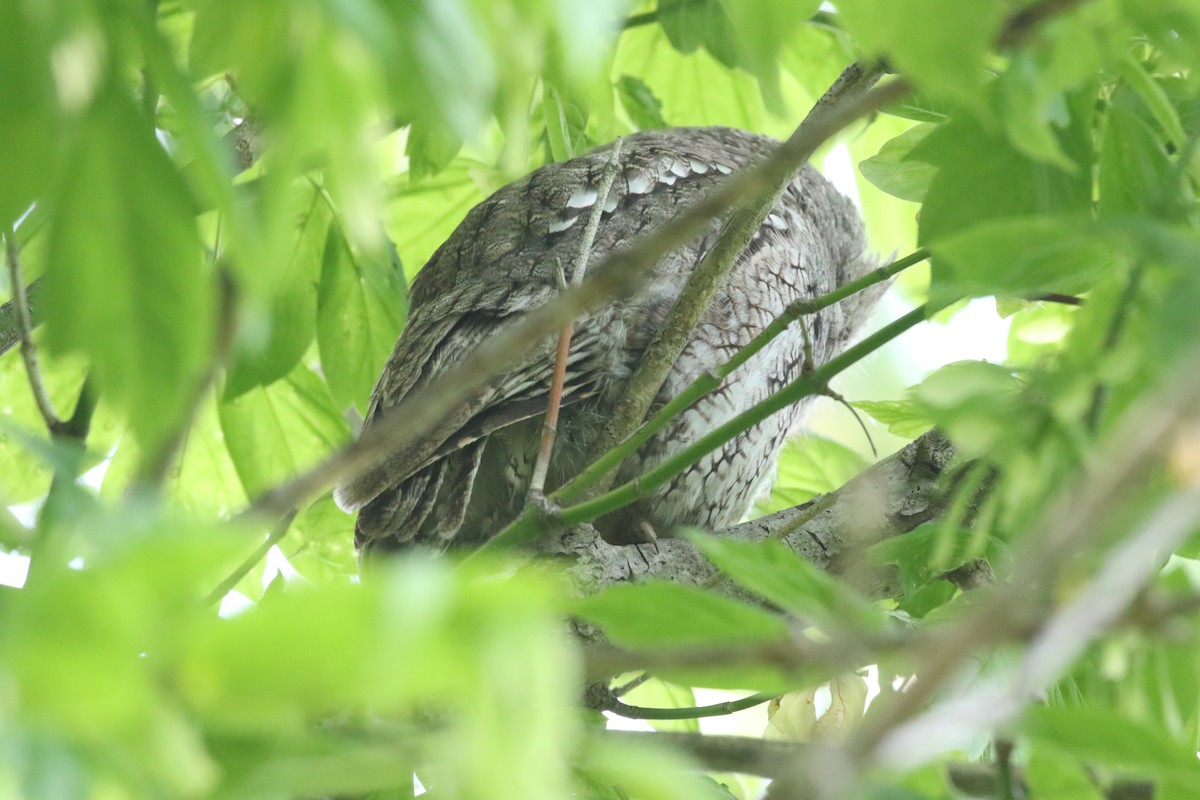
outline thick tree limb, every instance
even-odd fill
[[[908,532],[920,524],[937,518],[944,509],[951,490],[943,475],[956,453],[953,445],[940,433],[932,430],[888,458],[883,459],[838,490],[802,505],[719,532],[720,537],[753,543],[775,537],[817,567],[851,572],[871,595],[893,595],[897,588],[888,573],[859,570],[855,555],[873,542]],[[696,586],[713,587],[718,592],[745,597],[732,583],[722,580],[716,568],[686,539],[660,538],[656,548],[607,545],[590,527],[582,527],[546,544],[545,551],[573,559],[566,572],[583,592],[593,592],[610,584],[656,578]]]

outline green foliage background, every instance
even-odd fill
[[[914,651],[888,645],[959,620],[971,601],[941,576],[973,558],[988,557],[1003,583],[1023,580],[1011,567],[1060,494],[1093,467],[1117,432],[1151,419],[1163,382],[1194,370],[1200,337],[1200,250],[1195,189],[1200,175],[1200,6],[1192,0],[971,0],[754,0],[296,0],[56,0],[0,0],[0,219],[26,280],[39,279],[41,374],[54,409],[69,418],[86,376],[97,403],[85,444],[46,432],[17,348],[0,357],[0,495],[0,547],[32,558],[25,588],[0,590],[0,796],[36,798],[307,797],[366,792],[406,797],[414,769],[439,797],[727,797],[739,784],[695,780],[695,763],[671,749],[607,740],[578,708],[583,658],[561,622],[570,613],[603,626],[615,643],[636,650],[764,648],[799,635],[856,637],[884,687],[912,670]],[[963,481],[993,488],[967,531],[961,503],[947,520],[879,548],[878,560],[899,565],[903,596],[875,604],[786,553],[698,540],[707,557],[772,610],[673,585],[619,586],[581,601],[541,571],[496,577],[497,566],[402,559],[358,583],[347,516],[326,495],[302,510],[279,545],[296,575],[264,585],[263,524],[233,517],[244,504],[346,444],[406,315],[408,281],[475,202],[530,169],[644,127],[726,124],[786,137],[847,63],[881,57],[916,87],[912,97],[844,131],[874,249],[884,253],[930,248],[933,267],[903,274],[899,294],[953,315],[966,297],[994,297],[1011,321],[1008,363],[963,362],[942,368],[901,397],[872,397],[859,407],[902,441],[938,424],[976,464]],[[1200,628],[1193,613],[1140,624],[1135,614],[1098,634],[1022,715],[968,731],[1017,743],[1016,761],[1034,798],[1100,798],[1114,775],[1154,780],[1160,798],[1200,794]],[[1043,620],[1094,577],[1157,502],[1195,489],[1194,434],[1164,464],[1142,472],[1088,544],[1028,594]],[[908,756],[868,761],[848,792],[878,798],[955,798],[946,765],[995,755],[967,736]],[[694,705],[689,684],[778,692],[817,686],[835,673],[754,663],[722,667],[671,673],[645,703]],[[770,511],[836,488],[866,462],[842,444],[814,437],[787,455]],[[1200,576],[1195,533],[1162,552],[1137,608],[1190,608]],[[947,696],[1006,676],[1028,642],[998,632]],[[226,136],[247,116],[261,132],[263,159],[241,172]],[[225,580],[256,606],[225,619],[204,599]],[[1081,308],[1030,301],[1048,292],[1084,296]],[[105,462],[99,491],[78,473]],[[1003,37],[1033,7],[1021,40]],[[19,522],[39,502],[36,527]]]

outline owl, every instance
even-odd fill
[[[377,419],[412,393],[431,388],[482,343],[556,296],[576,259],[592,208],[601,204],[601,218],[586,265],[594,267],[644,233],[664,225],[735,173],[766,157],[778,143],[768,137],[725,127],[648,130],[623,139],[611,188],[603,198],[598,191],[612,145],[568,161],[545,166],[504,187],[475,207],[420,271],[411,288],[409,319],[375,387],[361,436],[370,437]],[[354,540],[362,555],[414,546],[441,550],[477,547],[518,515],[526,502],[551,381],[555,342],[550,340],[522,356],[467,409],[462,426],[443,439],[429,457],[409,464],[392,460],[336,490],[340,505],[358,513]],[[724,363],[796,300],[819,297],[871,271],[861,219],[853,205],[810,165],[798,171],[719,287],[659,391],[656,402],[660,407],[702,374]],[[577,321],[569,353],[557,438],[546,481],[547,492],[579,473],[613,406],[695,266],[715,243],[724,219],[717,218],[691,242],[659,260],[635,295],[610,304]],[[781,449],[803,414],[803,403],[783,410],[720,446],[649,496],[593,523],[608,542],[627,543],[669,533],[681,524],[716,530],[737,522],[772,476]],[[806,336],[817,365],[839,353],[872,309],[879,290],[859,294],[796,322],[702,399],[667,424],[619,468],[619,482],[639,476],[798,377],[804,365]]]

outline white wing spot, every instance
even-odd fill
[[[675,175],[679,177],[686,177],[689,173],[689,165],[683,161],[675,160],[671,162],[670,171]]]
[[[597,190],[590,187],[584,187],[571,195],[566,204],[568,208],[586,208],[591,206],[595,201],[597,197]]]
[[[774,213],[769,213],[766,219],[766,223],[771,227],[777,230],[786,231],[788,226],[786,220],[778,214]]]
[[[689,159],[689,165],[692,172],[702,175],[707,173],[712,168],[709,164],[693,159]]]
[[[672,173],[666,173],[659,176],[658,180],[663,183],[667,185],[674,185],[677,179],[676,175]]]
[[[732,173],[732,168],[726,165],[719,163],[715,163],[714,166],[719,172],[726,175]]]
[[[642,194],[649,193],[653,187],[653,182],[650,176],[641,172],[627,176],[628,191],[632,194]]]
[[[610,193],[607,200],[605,202],[603,208],[603,213],[611,214],[617,207],[619,203],[619,200],[615,193]]]
[[[571,227],[578,219],[580,215],[575,215],[569,217],[557,219],[549,225],[549,233],[556,233],[561,232]]]

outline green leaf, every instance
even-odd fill
[[[912,400],[901,400],[897,401],[856,401],[851,404],[888,428],[888,432],[905,439],[914,439],[929,430],[933,425],[932,421],[918,410]]]
[[[612,73],[635,75],[642,79],[662,104],[662,116],[673,125],[727,125],[783,137],[794,129],[795,121],[776,119],[768,114],[759,83],[747,72],[727,68],[707,50],[682,51],[673,48],[667,36],[656,26],[644,26],[624,32],[618,41]],[[785,75],[780,88],[785,103],[800,113],[811,104],[811,98],[795,79]]]
[[[929,187],[919,220],[920,244],[928,244],[982,222],[1009,217],[1041,215],[1086,214],[1091,212],[1092,194],[1091,177],[1087,170],[1076,170],[1072,173],[1031,159],[1014,149],[1006,137],[989,131],[972,119],[959,117],[950,120],[931,133],[912,151],[910,158],[933,165],[938,171]],[[1070,99],[1071,125],[1056,132],[1064,152],[1075,164],[1091,164],[1090,135],[1091,94],[1081,94]]]
[[[622,107],[636,127],[640,130],[666,128],[668,124],[662,115],[662,103],[644,81],[637,77],[629,75],[622,75],[617,82],[617,91]]]
[[[980,397],[1012,396],[1018,391],[1021,385],[1009,368],[982,361],[960,361],[945,366],[932,373],[912,390],[919,408],[946,409],[954,408]]]
[[[868,466],[862,455],[841,443],[821,436],[807,434],[790,439],[782,453],[778,464],[776,480],[769,498],[757,507],[760,512],[766,514],[800,505],[817,496],[837,489]]]
[[[318,585],[350,581],[358,575],[358,560],[353,544],[353,517],[337,507],[330,496],[326,495],[312,504],[295,519],[280,546],[291,565],[306,579]]]
[[[1095,707],[1047,707],[1029,709],[1019,726],[1023,733],[1035,740],[1065,752],[1079,759],[1139,776],[1163,780],[1178,786],[1188,787],[1193,794],[1200,791],[1200,768],[1193,749],[1172,739],[1159,729],[1136,722],[1111,710]]]
[[[607,636],[620,646],[650,648],[707,644],[755,643],[774,640],[784,635],[786,630],[783,620],[756,607],[695,588],[663,582],[650,582],[636,585],[625,584],[609,586],[598,594],[578,600],[571,607],[573,613],[603,628]]]
[[[898,568],[902,586],[907,594],[914,593],[939,575],[957,568],[970,561],[984,556],[978,536],[969,530],[950,528],[941,522],[923,523],[908,533],[886,539],[872,546],[869,552],[874,564],[895,564]]]
[[[720,4],[729,19],[738,54],[738,64],[758,77],[764,94],[778,106],[779,54],[797,31],[820,6],[820,0],[720,0]]]
[[[294,221],[293,239],[285,268],[278,276],[267,306],[252,305],[245,310],[247,318],[240,327],[233,360],[226,377],[224,399],[230,400],[255,387],[269,384],[290,373],[306,352],[315,334],[319,283],[321,279],[323,255],[332,212],[319,187],[305,181],[292,196]]]
[[[1120,6],[1123,13],[1162,50],[1183,63],[1194,65],[1200,62],[1200,9],[1189,0],[1121,0]]]
[[[51,443],[30,389],[27,372],[19,348],[15,347],[0,358],[0,396],[3,400],[0,417],[0,496],[4,505],[26,502],[42,497],[49,487],[51,472],[49,461]],[[86,363],[78,357],[55,358],[42,351],[39,364],[43,385],[57,413],[68,417],[78,396],[86,371]],[[102,441],[94,440],[94,447],[101,448],[115,439],[117,431],[109,431]],[[41,344],[43,338],[40,331],[35,333],[35,343]]]
[[[1177,203],[1177,199],[1168,193],[1174,190],[1168,181],[1171,168],[1164,144],[1146,122],[1127,109],[1114,104],[1106,112],[1099,164],[1099,209],[1102,214],[1113,215],[1159,212]]]
[[[910,158],[912,150],[937,127],[927,123],[914,126],[904,133],[890,140],[879,150],[878,154],[861,162],[859,166],[863,176],[879,189],[896,197],[914,202],[922,202],[937,169],[929,164]]]
[[[128,416],[130,426],[144,446],[153,447],[180,426],[212,352],[214,315],[213,282],[203,267],[193,208],[184,185],[149,125],[115,88],[104,91],[84,119],[70,167],[56,198],[44,290],[48,345],[60,351],[78,351],[88,356],[105,395]]]
[[[797,556],[781,542],[769,540],[755,543],[733,541],[692,532],[687,536],[705,556],[729,578],[772,604],[797,615],[809,623],[824,626],[829,630],[843,630],[851,628],[881,629],[886,623],[886,617],[881,610],[863,599],[846,585]]]
[[[963,361],[949,364],[937,370],[911,390],[915,407],[942,428],[964,454],[995,455],[996,444],[1009,440],[1020,441],[1020,435],[1035,427],[1045,419],[1046,410],[1028,407],[1020,391],[1022,385],[1009,368],[980,361]]]
[[[36,8],[13,2],[0,3],[0,107],[6,111],[0,117],[0,176],[0,226],[7,227],[25,212],[33,201],[45,191],[55,170],[56,152],[64,127],[59,117],[60,109],[51,64],[86,65],[102,60],[104,42],[94,33],[59,42],[55,54],[58,62],[52,61],[51,49],[55,44],[56,30],[74,10],[72,3],[62,3]],[[85,68],[81,73],[71,73],[73,80],[65,81],[63,100],[70,110],[87,101],[95,87],[95,74]]]
[[[407,311],[408,296],[402,269],[390,242],[378,253],[364,253],[347,242],[338,224],[330,225],[324,253],[316,310],[317,338],[322,370],[336,405],[343,408],[354,407],[364,414],[371,391],[403,327]]]
[[[719,63],[728,68],[738,66],[738,48],[733,32],[733,25],[727,14],[723,3],[718,0],[699,0],[691,3],[673,3],[659,8],[658,22],[670,42],[680,53],[691,54],[703,46]]]
[[[409,170],[414,178],[419,179],[437,175],[450,164],[462,148],[462,140],[453,131],[435,121],[418,120],[410,126],[405,144],[405,153],[409,160]]]
[[[202,515],[228,516],[244,506],[247,498],[227,448],[227,441],[219,423],[216,398],[211,393],[202,403],[193,420],[174,468],[169,471],[164,486],[166,495],[182,509]],[[142,458],[142,451],[126,436],[120,442],[104,474],[101,496],[117,501],[126,490]]]
[[[1043,46],[1019,50],[1010,57],[1007,68],[995,85],[1001,120],[1008,138],[1015,149],[1034,160],[1055,165],[1070,173],[1086,168],[1088,162],[1078,162],[1065,151],[1058,132],[1070,126],[1069,92],[1078,86],[1087,86],[1089,93],[1094,90],[1091,82],[1100,62],[1094,32],[1081,25],[1060,24],[1045,27]]]
[[[1077,219],[1040,216],[1001,219],[983,223],[961,233],[940,240],[931,245],[935,257],[932,293],[938,297],[1005,295],[1030,296],[1048,292],[1075,294],[1090,290],[1098,278],[1110,272],[1117,263],[1112,240],[1102,235],[1090,222]]]
[[[1032,366],[1042,362],[1048,354],[1056,352],[1062,348],[1065,338],[1074,324],[1077,309],[1063,304],[1053,303],[1024,303],[1020,309],[1012,315],[1007,341],[1008,363],[1021,366]]]
[[[1058,800],[1105,800],[1105,796],[1096,784],[1094,777],[1078,759],[1044,748],[1035,748],[1030,754],[1025,776],[1033,797],[1052,797]]]
[[[246,392],[234,399],[221,402],[219,409],[220,422],[230,454],[247,496],[254,498],[276,483],[310,466],[350,439],[348,425],[332,402],[327,389],[317,376],[304,367],[299,367],[284,380]]]
[[[955,0],[912,0],[902,3],[873,0],[843,0],[836,5],[846,29],[868,54],[886,57],[917,85],[932,94],[945,96],[960,104],[978,110],[981,106],[981,90],[985,76],[985,59],[999,31],[1005,12],[1005,3],[994,0],[977,0],[968,4]]]

